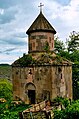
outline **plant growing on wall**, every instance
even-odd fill
[[[45,44],[44,49],[47,53],[49,51],[50,47],[48,42],[46,40]]]

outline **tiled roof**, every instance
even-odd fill
[[[55,34],[56,32],[54,28],[52,26],[44,16],[41,11],[40,13],[37,17],[33,23],[27,31],[26,33],[28,34],[32,32],[42,31],[47,32],[51,32]]]

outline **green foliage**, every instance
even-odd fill
[[[8,110],[4,111],[0,116],[0,118],[5,119],[19,119],[18,112],[11,112]]]
[[[72,71],[73,85],[73,98],[75,99],[79,99],[79,92],[78,94],[79,90],[79,83],[78,85],[79,79],[79,50],[77,50],[75,51],[70,54],[70,58],[73,63],[74,63],[72,67],[73,70]]]
[[[24,54],[22,58],[19,59],[19,63],[24,66],[26,65],[26,66],[31,63],[32,59],[32,56],[30,55],[26,55]]]
[[[54,119],[79,119],[79,100],[77,101],[73,101],[73,103],[72,104],[67,106],[66,109],[62,110],[54,110]]]
[[[21,112],[29,107],[30,106],[23,103],[18,105],[14,105],[10,102],[8,101],[4,103],[0,103],[0,119],[19,119],[19,112]]]
[[[9,81],[5,79],[6,80],[2,79],[4,80],[0,80],[0,98],[5,98],[7,100],[11,100],[12,98],[12,85]]]
[[[50,47],[48,42],[46,40],[45,44],[44,49],[47,53],[49,51]]]
[[[68,52],[72,52],[78,50],[79,48],[79,33],[78,33],[74,31],[70,34],[68,41],[67,42],[68,48],[67,46]]]
[[[79,80],[79,33],[78,33],[74,31],[71,33],[70,34],[69,38],[66,43],[67,44],[67,48],[65,48],[63,44],[65,44],[63,42],[59,41],[58,37],[56,38],[55,39],[55,48],[57,52],[57,56],[58,55],[65,58],[69,60],[73,63],[72,68],[72,76],[73,90],[73,98],[75,99],[79,99],[79,82],[78,84]]]
[[[15,66],[19,65],[17,66],[24,66],[22,67],[31,65],[34,63],[35,63],[35,61],[32,57],[31,54],[26,54],[28,55],[24,54],[23,57],[22,57],[15,61],[13,65],[17,65]]]
[[[65,46],[62,40],[61,42],[58,37],[55,37],[54,43],[55,47],[55,51],[59,53],[62,52],[63,52],[64,49],[65,51]]]
[[[63,117],[65,117],[63,109],[62,111],[58,110],[54,110],[53,113],[54,111],[54,119],[66,119]]]
[[[11,77],[11,66],[7,64],[0,64],[0,81],[1,79],[5,79],[12,80],[10,79]]]
[[[57,97],[53,100],[56,102],[63,105],[65,108],[70,105],[70,102],[68,98]]]

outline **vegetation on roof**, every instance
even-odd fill
[[[57,55],[53,55],[50,53],[40,53],[37,58],[32,56],[31,54],[30,54],[25,55],[24,53],[23,57],[20,58],[13,63],[12,66],[20,66],[25,67],[29,66],[42,65],[61,65],[65,63],[66,64],[70,64],[70,62],[65,59],[64,59],[61,57]]]
[[[27,66],[32,65],[35,61],[30,54],[25,55],[24,53],[23,57],[20,58],[13,63],[12,66]]]

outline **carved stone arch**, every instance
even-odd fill
[[[25,92],[28,97],[30,105],[31,104],[35,104],[35,100],[36,92],[36,88],[34,84],[30,82],[26,84],[25,87]]]
[[[26,84],[25,87],[25,91],[28,90],[36,90],[36,88],[34,84],[30,82]]]

